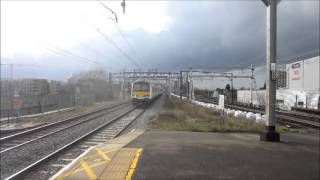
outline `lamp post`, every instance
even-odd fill
[[[276,64],[276,60],[277,52],[276,54],[277,26],[277,5],[280,0],[262,0],[267,7],[266,12],[266,19],[267,17],[266,26],[267,41],[266,48],[267,55],[266,64],[266,86],[265,103],[266,129],[260,135],[260,141],[267,141],[276,142],[280,141],[280,136],[278,132],[276,132],[276,118],[275,114],[276,92],[276,82],[275,78]]]

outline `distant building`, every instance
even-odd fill
[[[16,83],[15,88],[19,90],[19,94],[23,96],[34,96],[45,95],[49,93],[49,84],[47,79],[24,79],[20,80],[16,80]]]
[[[12,84],[10,80],[1,80],[0,87],[1,85],[1,96],[7,96],[10,91],[11,86]]]
[[[59,90],[60,92],[62,87],[62,83],[61,81],[51,80],[49,82],[49,93],[51,94],[55,94],[59,93]]]

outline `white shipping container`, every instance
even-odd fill
[[[318,56],[316,57],[288,64],[286,66],[288,77],[287,75],[288,89],[293,90],[317,91],[320,91],[320,73],[319,75],[320,67],[320,57]]]
[[[265,101],[265,90],[253,90],[252,93],[252,104],[255,105],[264,105]],[[237,102],[250,104],[250,100],[251,96],[250,95],[250,91],[248,90],[238,90],[237,93]]]
[[[314,109],[318,109],[318,104],[320,93],[317,91],[299,91],[287,89],[278,89],[276,94],[277,104],[278,107],[283,110],[291,110],[291,107],[293,107],[297,104],[298,108],[299,107]],[[252,101],[254,105],[264,105],[265,103],[265,90],[253,90],[253,99]],[[237,102],[250,104],[250,91],[248,90],[241,90],[237,91]]]

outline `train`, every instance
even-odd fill
[[[137,80],[132,83],[131,92],[131,100],[134,105],[147,105],[151,103],[152,101],[158,97],[163,93],[163,88],[162,90],[161,86],[154,84],[149,81],[145,80]]]

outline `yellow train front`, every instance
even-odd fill
[[[153,100],[159,96],[160,96],[162,91],[160,87],[154,85],[147,81],[143,80],[139,80],[132,83],[131,94],[131,99],[133,104],[136,105],[146,105],[150,104]]]

